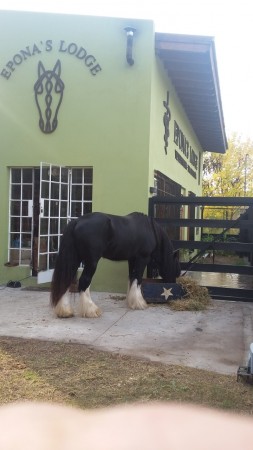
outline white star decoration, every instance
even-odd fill
[[[173,297],[172,288],[167,289],[163,287],[164,292],[160,295],[163,296],[164,296],[166,300],[171,296]]]

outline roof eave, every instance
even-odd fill
[[[202,147],[203,151],[225,153],[227,148],[227,144],[220,90],[214,41],[212,37],[204,36],[182,35],[173,34],[155,33],[155,45],[156,53],[162,61],[168,76],[171,80],[176,90],[182,104]]]

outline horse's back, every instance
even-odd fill
[[[114,260],[127,260],[137,253],[150,253],[153,249],[155,242],[153,234],[148,217],[144,214],[136,212],[124,216],[120,216],[104,213],[94,212],[81,217],[78,220],[75,229],[76,242],[79,252],[83,252],[83,258],[88,252]]]
[[[110,223],[110,219],[108,215],[103,213],[93,212],[95,213],[89,213],[85,215],[78,218],[76,223],[75,230],[75,234],[76,238],[78,238],[82,241],[91,241],[94,236],[97,240],[106,238],[109,228]]]

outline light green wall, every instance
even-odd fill
[[[202,169],[202,150],[201,147],[182,106],[175,90],[159,58],[154,56],[152,68],[152,93],[150,129],[149,176],[149,180],[150,186],[153,186],[154,180],[154,169],[163,173],[186,189],[188,195],[189,191],[201,196],[202,190],[202,170],[200,172],[200,180],[198,180],[198,170],[197,173],[197,180],[193,177],[188,172],[175,158],[175,148],[188,163],[190,162],[187,159],[174,143],[174,121],[175,119],[195,152],[200,158],[199,164]],[[166,110],[163,104],[167,97],[167,91],[169,91],[169,105],[171,116],[169,127],[170,135],[168,141],[167,156],[164,147],[164,130],[163,117]]]
[[[8,80],[0,76],[1,161],[1,178],[3,206],[1,220],[1,280],[24,276],[29,273],[29,268],[13,269],[2,267],[7,260],[8,208],[8,194],[9,184],[7,167],[20,166],[39,166],[40,161],[69,166],[93,166],[93,211],[102,211],[118,214],[126,214],[134,210],[147,212],[148,204],[148,175],[149,121],[151,78],[152,45],[154,37],[153,23],[149,21],[77,16],[25,13],[0,12],[0,39],[1,43],[0,62],[0,72],[5,68],[6,63],[28,46],[32,50],[34,43],[41,50],[40,54],[29,57],[16,67]],[[64,96],[58,115],[59,123],[56,131],[49,135],[42,133],[38,125],[38,113],[34,98],[33,87],[37,77],[38,61],[42,61],[46,69],[53,69],[58,58],[61,62],[62,68],[61,77],[65,84]],[[94,288],[126,289],[125,263],[123,269],[121,264],[116,265],[117,276],[114,276],[114,264],[102,261],[94,281]],[[102,70],[93,77],[88,67],[74,55],[59,51],[61,40],[64,40],[64,49],[72,42],[86,49],[88,53],[94,55]],[[133,52],[134,66],[128,65],[126,59],[126,26],[133,26],[137,31],[134,37]],[[45,51],[45,44],[48,39],[52,42],[50,51]]]
[[[1,67],[19,50],[35,43],[40,47],[40,41],[52,40],[53,49],[49,52],[44,51],[39,55],[32,56],[15,69],[8,81],[1,76],[0,81],[2,142],[2,162],[8,166],[38,166],[41,161],[73,166],[77,165],[94,166],[94,209],[123,214],[136,209],[146,209],[146,190],[148,171],[150,88],[151,77],[150,66],[152,55],[153,26],[151,22],[131,20],[131,25],[136,27],[138,31],[134,40],[134,66],[130,67],[125,60],[126,38],[124,27],[130,23],[125,19],[118,19],[24,13],[11,13],[8,21],[8,14],[0,13],[6,17],[0,31],[0,38],[2,43],[8,33],[9,39],[1,49]],[[42,60],[45,68],[52,68],[59,57],[62,65],[62,78],[65,84],[64,98],[58,115],[59,121],[57,130],[49,135],[42,134],[38,126],[38,115],[33,94],[33,85],[37,78],[37,61]],[[95,76],[91,75],[88,68],[74,56],[58,51],[59,43],[62,39],[67,43],[75,42],[96,57],[103,70]]]
[[[7,249],[9,212],[9,167],[38,167],[41,161],[68,166],[93,166],[93,211],[103,211],[116,214],[126,214],[135,210],[146,213],[148,209],[149,186],[153,186],[154,170],[158,170],[200,196],[201,187],[174,158],[173,127],[175,118],[197,152],[200,146],[161,63],[155,56],[155,38],[153,22],[145,20],[121,19],[96,17],[10,12],[1,11],[0,16],[0,72],[7,70],[6,63],[28,46],[31,52],[35,44],[40,52],[28,57],[16,66],[9,79],[0,75],[0,107],[1,163],[0,169],[1,203],[0,227],[1,231],[0,282],[20,279],[30,275],[30,267],[8,268],[3,265],[8,259]],[[51,134],[47,135],[41,132],[38,123],[38,113],[34,97],[33,86],[37,79],[38,62],[42,61],[46,69],[52,69],[59,58],[62,68],[61,77],[65,85],[63,100],[58,115],[58,128]],[[91,288],[125,293],[127,281],[127,264],[101,260]],[[81,60],[67,52],[59,52],[61,40],[64,49],[73,42],[95,57],[102,70],[94,76]],[[163,103],[168,89],[170,93],[170,109],[172,114],[168,155],[164,151]],[[134,66],[129,66],[126,60],[126,26],[132,26],[137,30],[134,36],[133,49]],[[34,284],[37,279],[28,279],[23,283]]]

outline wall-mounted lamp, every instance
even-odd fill
[[[132,56],[133,44],[133,38],[134,34],[136,31],[136,29],[132,27],[127,27],[123,29],[126,31],[127,41],[126,55],[126,59],[129,65],[133,65],[134,64],[134,60]]]
[[[150,194],[155,195],[157,195],[157,187],[150,187],[149,190]]]

